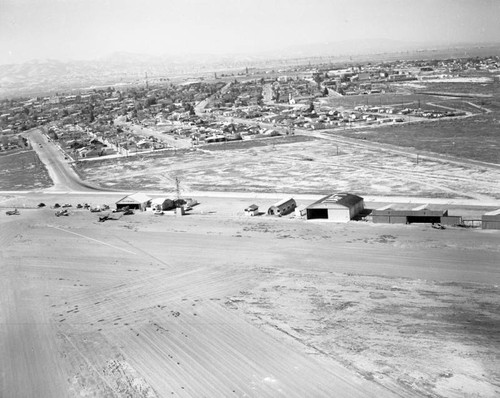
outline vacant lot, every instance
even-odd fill
[[[460,158],[477,160],[491,163],[500,164],[500,141],[499,137],[500,125],[500,108],[495,107],[493,112],[463,119],[446,120],[400,125],[379,127],[375,129],[360,131],[339,130],[338,134],[346,136],[410,148],[415,148],[416,151],[426,151],[448,155]]]
[[[79,171],[90,181],[108,187],[130,190],[154,190],[173,191],[175,187],[175,177],[180,177],[182,189],[189,190],[310,193],[330,193],[334,191],[349,191],[367,195],[385,195],[439,197],[457,197],[482,199],[500,198],[500,183],[497,177],[497,170],[467,165],[460,165],[419,158],[418,165],[415,156],[391,152],[387,150],[347,144],[342,145],[326,140],[315,140],[289,144],[273,145],[228,151],[215,151],[201,150],[163,158],[123,159],[103,162],[96,166],[92,164],[81,164]]]
[[[498,232],[447,228],[439,231],[426,226],[402,226],[355,223],[343,225],[266,217],[247,218],[229,214],[233,204],[229,198],[199,204],[189,217],[162,216],[144,213],[100,224],[95,213],[72,209],[69,217],[55,218],[52,209],[24,210],[15,218],[0,215],[0,300],[0,366],[2,370],[1,397],[127,396],[148,398],[172,396],[191,397],[332,397],[332,390],[338,396],[361,397],[496,397],[500,392],[499,353],[499,263]],[[9,200],[9,205],[21,207],[28,199],[37,204],[43,196],[27,195]],[[111,201],[109,196],[96,195],[95,201]],[[87,197],[72,197],[71,201],[90,201]],[[239,199],[234,204],[241,211],[243,201]]]
[[[44,165],[40,161],[35,151],[23,151],[23,152],[7,155],[0,156],[0,170],[2,170],[0,181],[0,190],[21,190],[45,188],[51,186],[52,182]]]

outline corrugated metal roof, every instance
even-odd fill
[[[335,194],[331,194],[324,197],[308,206],[308,208],[314,208],[337,207],[341,206],[349,208],[364,200],[363,198],[353,194],[347,193],[337,193]]]
[[[491,212],[484,213],[484,215],[489,216],[493,216],[500,215],[500,209],[496,209],[498,210],[489,211]]]
[[[133,193],[135,194],[128,195],[116,202],[117,203],[143,203],[147,202],[152,199],[146,195],[142,193]]]
[[[293,198],[291,197],[287,198],[281,200],[273,205],[273,206],[278,207],[290,201],[291,201],[295,202]]]

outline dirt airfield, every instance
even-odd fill
[[[204,198],[186,217],[156,216],[148,211],[99,224],[98,213],[75,209],[76,203],[113,204],[115,196],[27,194],[1,197],[0,227],[0,397],[333,397],[496,397],[500,395],[500,269],[500,231],[452,228],[436,230],[427,225],[376,225],[364,222],[336,224],[264,216],[244,217],[242,209],[254,199]],[[53,208],[35,209],[36,203],[73,203],[69,217],[55,217]],[[18,205],[20,216],[6,216],[4,210]]]

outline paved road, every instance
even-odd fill
[[[73,169],[56,143],[49,141],[45,135],[40,130],[36,129],[31,131],[27,136],[40,159],[44,163],[47,168],[49,175],[55,185],[46,191],[64,191],[71,192],[75,191],[82,192],[90,192],[98,190],[104,190],[82,181],[78,175]]]
[[[53,141],[49,142],[46,137],[39,130],[35,130],[29,133],[29,137],[35,150],[43,163],[46,165],[51,178],[54,182],[54,186],[46,190],[47,193],[76,193],[80,194],[87,193],[99,193],[112,192],[112,190],[98,187],[83,181],[73,169],[60,150]],[[481,200],[467,199],[469,200],[457,199],[415,198],[409,197],[383,197],[374,196],[364,199],[369,202],[426,203],[456,205],[467,205],[498,206],[498,200],[487,200],[483,198]],[[267,194],[248,192],[200,192],[199,191],[186,193],[186,195],[196,197],[243,197],[248,198],[279,197],[280,193],[271,193]],[[308,134],[333,141],[352,145],[369,146],[365,143],[351,142],[355,140],[340,138],[323,133],[315,132],[307,132]],[[304,196],[304,199],[314,199],[321,196],[313,195],[294,195],[296,198]],[[404,152],[404,150],[390,148],[392,150],[400,152]],[[1,193],[14,193],[14,191],[5,191]],[[467,159],[464,163],[468,163]]]

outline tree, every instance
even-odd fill
[[[145,103],[145,107],[148,108],[152,105],[155,105],[157,102],[157,100],[155,96],[152,96],[147,98]]]

